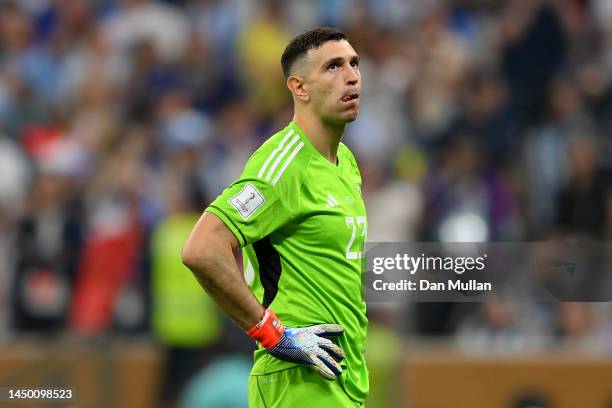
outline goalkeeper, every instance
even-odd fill
[[[346,124],[355,120],[358,114],[361,85],[358,56],[343,33],[335,29],[323,27],[308,31],[292,40],[281,57],[281,65],[294,101],[294,117],[287,127],[268,139],[249,159],[240,178],[229,186],[205,211],[188,238],[183,250],[183,261],[193,272],[203,287],[221,308],[259,344],[249,382],[250,407],[362,407],[368,392],[368,374],[364,359],[364,346],[367,322],[361,291],[361,257],[367,230],[366,212],[361,194],[361,178],[354,156],[341,141]],[[243,249],[244,279],[234,261],[233,251],[239,247]]]

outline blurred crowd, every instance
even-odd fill
[[[280,55],[290,38],[315,25],[334,25],[345,31],[361,57],[363,92],[359,119],[348,126],[345,141],[357,156],[362,171],[369,222],[369,241],[536,241],[571,238],[609,241],[612,237],[611,155],[612,151],[612,2],[605,0],[314,0],[225,0],[1,0],[0,9],[0,338],[26,332],[95,335],[113,333],[152,334],[172,348],[214,346],[224,333],[224,347],[250,350],[251,345],[221,316],[179,261],[182,243],[203,209],[236,177],[257,145],[291,121],[292,105],[280,67]],[[461,313],[454,304],[422,304],[401,311],[377,310],[380,320],[402,328],[400,332],[497,341],[522,333],[572,337],[592,334],[611,343],[612,313],[601,305],[573,303],[536,308],[499,303]],[[193,365],[193,359],[178,352],[175,361]]]

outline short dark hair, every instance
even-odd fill
[[[338,29],[333,27],[318,27],[304,32],[304,33],[294,38],[288,45],[284,51],[281,58],[281,64],[283,72],[286,78],[288,78],[292,67],[296,60],[306,53],[311,49],[315,49],[319,47],[324,43],[331,41],[348,40],[348,37]]]

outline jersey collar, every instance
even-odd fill
[[[337,165],[335,165],[323,156],[316,148],[304,132],[295,122],[291,121],[287,127],[297,133],[304,143],[307,148],[312,150],[313,154],[332,168],[336,169],[339,171],[341,167],[343,160],[340,159],[340,147],[339,145],[337,156]]]

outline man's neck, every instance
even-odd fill
[[[324,122],[319,118],[312,114],[304,112],[299,113],[295,112],[293,121],[305,134],[314,146],[321,154],[325,158],[335,165],[337,164],[337,153],[339,144],[344,132],[345,124],[335,125],[328,124]]]

